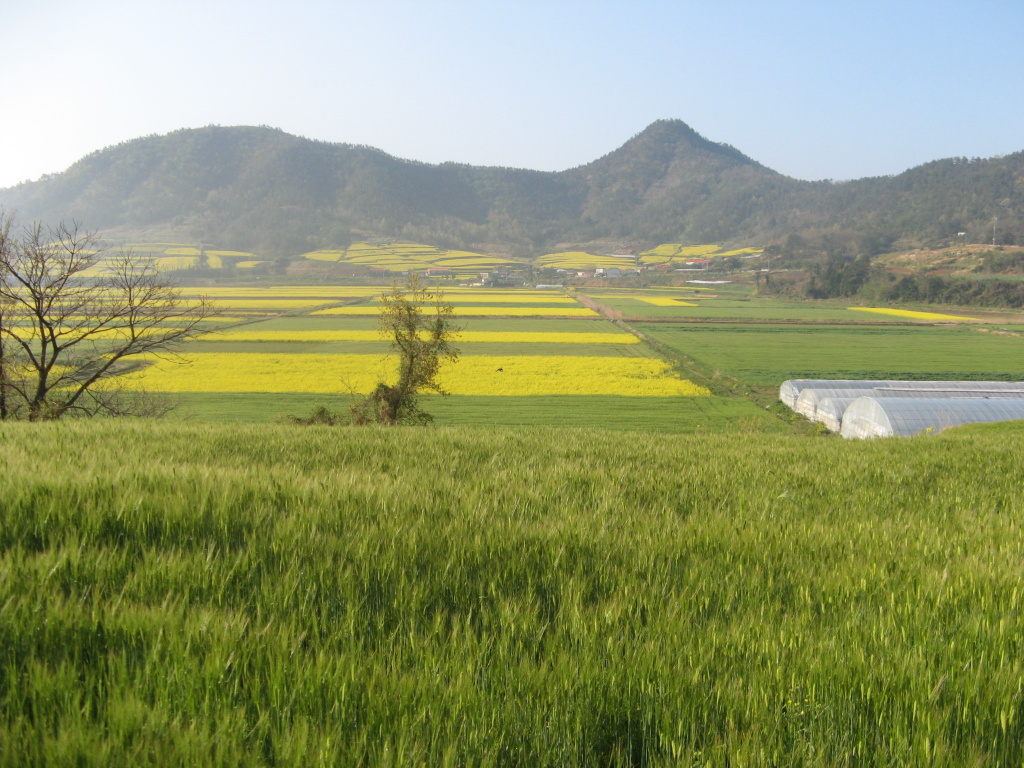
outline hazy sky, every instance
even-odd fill
[[[679,118],[712,141],[728,143],[772,169],[803,179],[844,179],[896,173],[927,161],[952,156],[984,157],[1024,150],[1024,0],[707,0],[360,0],[4,0],[4,61],[0,69],[3,117],[0,121],[0,187],[62,170],[91,151],[140,136],[205,125],[270,125],[308,138],[374,146],[401,158],[559,170],[590,162],[618,147],[657,118]]]

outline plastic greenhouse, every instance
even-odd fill
[[[829,430],[833,432],[840,432],[843,414],[850,404],[863,395],[855,397],[826,397],[818,401],[814,420],[821,423]]]
[[[797,400],[802,391],[807,388],[860,389],[869,389],[875,386],[891,384],[894,382],[881,380],[833,380],[811,379],[796,379],[784,381],[780,387],[779,399],[791,409],[795,409]]]
[[[956,388],[946,383],[940,388],[897,386],[895,381],[891,387],[878,386],[868,389],[830,388],[807,388],[802,391],[797,399],[794,410],[812,421],[825,422],[819,415],[822,400],[845,401],[847,406],[853,399],[864,396],[902,398],[935,398],[939,399],[960,398],[1024,398],[1024,387],[1015,384],[1016,389],[981,390]],[[935,384],[938,382],[916,382],[925,385]],[[837,416],[842,417],[841,410]],[[838,426],[833,431],[839,431]]]
[[[899,397],[924,397],[929,395],[921,390],[903,389],[883,389],[879,387],[863,388],[831,387],[815,387],[802,389],[792,410],[813,421],[820,421],[817,417],[817,411],[823,399],[843,399],[849,401],[865,396],[881,396],[884,391],[886,396]],[[1020,396],[1024,396],[1023,390]]]
[[[848,438],[908,436],[964,424],[1024,419],[1024,398],[998,397],[895,398],[863,396],[848,405],[842,418],[841,435]]]
[[[813,388],[821,389],[878,390],[869,394],[898,396],[901,392],[926,390],[938,396],[944,396],[948,393],[967,393],[953,395],[961,397],[1024,397],[1024,382],[958,381],[903,381],[881,380],[809,380],[798,379],[784,381],[780,387],[779,400],[795,411],[797,400],[803,390]]]

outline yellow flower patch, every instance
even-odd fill
[[[640,344],[639,338],[627,333],[553,332],[510,332],[462,331],[455,338],[456,343],[544,343],[567,344]],[[385,339],[378,330],[328,330],[306,331],[240,330],[236,331],[215,332],[199,337],[201,341],[256,342],[303,342],[380,341]]]
[[[908,310],[885,308],[859,307],[849,307],[848,309],[859,311],[903,317],[912,319],[944,321],[958,321],[981,322],[977,318]]]
[[[551,268],[573,270],[588,270],[598,268],[631,268],[636,265],[632,258],[621,258],[604,255],[600,255],[577,251],[544,254],[536,260],[538,266]]]
[[[187,356],[185,365],[153,357],[150,368],[121,377],[115,385],[135,386],[154,392],[304,392],[330,394],[367,393],[381,380],[391,380],[396,376],[397,358],[380,355],[200,353]],[[642,396],[708,396],[707,389],[675,376],[667,362],[649,358],[557,356],[467,356],[441,369],[440,381],[451,394],[521,396],[563,394]]]
[[[328,298],[294,299],[290,298],[284,299],[269,297],[265,299],[228,299],[212,298],[207,301],[216,308],[243,309],[281,310],[312,307],[330,303],[335,300]]]
[[[342,286],[287,286],[259,288],[239,287],[219,287],[184,289],[182,295],[193,296],[205,295],[213,297],[248,298],[267,298],[273,300],[284,298],[316,298],[325,297],[348,298],[361,298],[379,296],[388,290],[382,287]]]
[[[510,303],[520,303],[524,304],[537,303],[579,305],[575,299],[557,294],[495,293],[452,293],[444,292],[443,301],[457,305],[461,303],[480,303],[484,304],[491,303],[499,304]]]
[[[462,307],[455,305],[454,314],[458,316],[520,316],[524,317],[541,316],[564,317],[599,317],[599,314],[587,308],[578,306],[556,307],[523,307],[519,306],[499,307]],[[379,315],[379,307],[371,305],[359,305],[324,309],[310,313],[314,315]]]
[[[667,297],[654,297],[634,296],[628,298],[633,298],[655,306],[664,307],[694,307],[699,305],[684,300]]]
[[[197,266],[199,261],[198,256],[172,256],[155,258],[155,266],[158,271],[169,271],[192,268]]]

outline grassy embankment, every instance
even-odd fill
[[[331,429],[276,426],[98,422],[0,426],[0,765],[651,765],[738,766],[1019,765],[1024,757],[1024,651],[1021,426],[993,425],[926,438],[869,442],[821,441],[788,436],[672,437],[593,431],[441,429]]]

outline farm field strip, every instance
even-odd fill
[[[375,294],[368,294],[352,291],[312,291],[294,292],[261,290],[229,291],[218,289],[204,290],[198,291],[193,289],[182,291],[183,297],[190,299],[206,298],[212,300],[264,300],[274,302],[284,300],[308,300],[317,299],[322,301],[363,300],[379,296],[379,292]]]
[[[615,324],[605,318],[539,317],[470,317],[459,320],[462,330],[507,333],[608,333],[625,336],[629,335]],[[246,330],[366,330],[379,331],[378,316],[360,315],[318,315],[306,314],[270,317],[250,326]]]
[[[489,316],[500,317],[504,316],[511,317],[519,316],[524,317],[590,317],[599,318],[600,314],[583,306],[549,307],[502,306],[491,306],[469,307],[454,305],[454,315],[468,317]],[[367,305],[358,305],[323,309],[310,313],[315,316],[375,315],[379,314],[379,307]]]
[[[466,251],[440,249],[429,245],[414,243],[373,244],[360,242],[343,249],[328,249],[305,253],[300,258],[331,262],[342,262],[390,272],[402,272],[435,268],[443,268],[455,273],[471,275],[521,263],[515,259],[498,258]]]
[[[948,379],[1013,380],[1024,378],[1024,358],[1020,338],[979,333],[954,327],[902,326],[753,326],[676,325],[665,324],[637,324],[638,330],[712,370],[718,370],[752,384],[777,386],[789,378],[821,378]]]
[[[380,381],[397,375],[397,360],[390,356],[350,354],[320,354],[202,353],[182,352],[183,363],[150,356],[150,367],[121,376],[117,383],[154,392],[266,392],[367,393]],[[708,390],[673,375],[669,364],[659,359],[640,357],[525,356],[519,355],[493,356],[463,355],[455,363],[442,368],[439,378],[445,389],[455,394],[478,395],[529,395],[580,394],[641,396],[709,396]]]
[[[383,355],[391,351],[391,343],[383,339],[359,341],[226,341],[201,337],[177,350],[187,355],[193,352],[200,354],[229,352],[234,353],[271,353],[280,354],[303,353],[330,355],[345,354]],[[494,342],[478,342],[465,343],[457,342],[462,353],[477,356],[504,357],[510,355],[596,357],[640,357],[659,358],[658,354],[642,343],[626,343],[622,344],[600,343]]]
[[[681,298],[663,297],[654,297],[636,296],[635,299],[655,306],[666,307],[694,307],[698,305]]]
[[[625,257],[593,254],[580,251],[567,251],[547,254],[540,256],[535,262],[538,267],[573,270],[591,270],[597,268],[614,268],[627,269],[635,267],[635,259],[631,257]]]
[[[520,304],[555,305],[561,304],[578,305],[577,301],[573,298],[559,295],[549,294],[522,295],[516,294],[472,293],[450,293],[446,291],[444,295],[444,301],[457,305],[464,303],[478,303],[482,305],[511,303]]]
[[[939,313],[891,308],[865,307],[848,307],[853,311],[874,313],[912,319],[932,321],[956,321],[981,322],[977,318],[951,315]]]
[[[627,316],[663,318],[718,320],[801,321],[843,321],[849,324],[854,316],[847,307],[811,302],[791,302],[768,299],[741,300],[737,299],[692,297],[694,303],[687,307],[681,302],[647,302],[639,296],[609,296],[598,299],[602,304]],[[865,315],[862,322],[883,324],[887,322],[884,317],[872,318]]]
[[[604,430],[682,434],[718,434],[785,433],[789,426],[744,398],[714,396],[706,397],[671,396],[642,398],[613,395],[453,395],[446,397],[427,393],[422,400],[423,407],[434,416],[436,425],[490,428],[495,426],[560,428],[564,429],[589,428]],[[179,407],[170,417],[207,422],[273,422],[285,414],[309,414],[316,406],[324,406],[336,412],[344,412],[355,399],[347,394],[297,393],[247,393],[243,398],[231,393],[177,393],[172,396]]]
[[[623,332],[607,333],[514,332],[469,331],[463,330],[456,337],[456,344],[493,343],[597,344],[639,344],[640,340],[631,334]],[[200,336],[199,341],[291,341],[298,342],[321,341],[386,341],[378,330],[276,330],[223,331]]]
[[[258,310],[286,310],[311,308],[328,304],[337,303],[337,299],[323,298],[276,298],[267,297],[259,299],[233,298],[212,298],[207,301],[216,309]],[[185,299],[183,304],[196,306],[200,303],[200,299]]]

